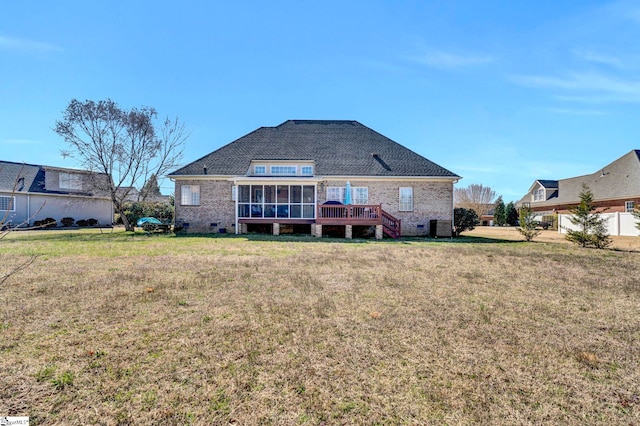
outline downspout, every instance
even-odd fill
[[[451,200],[452,226],[451,231],[453,236],[455,237],[455,207],[454,198],[455,184],[459,182],[460,179],[454,179],[452,185],[452,196]]]
[[[239,189],[236,179],[233,179],[233,184],[236,188],[234,204],[235,229],[235,234],[239,236],[239,226],[238,209]]]

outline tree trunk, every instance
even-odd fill
[[[131,231],[131,232],[135,231],[135,221],[134,223],[130,223],[124,212],[124,205],[116,201],[114,201],[114,208],[116,212],[117,213],[118,213],[122,221],[126,231]]]

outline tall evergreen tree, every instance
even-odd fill
[[[571,215],[569,219],[576,229],[571,229],[565,228],[567,231],[566,239],[584,247],[592,246],[596,248],[603,248],[611,244],[611,240],[608,234],[606,225],[607,219],[602,217],[601,213],[597,212],[593,202],[593,194],[587,185],[583,184],[582,190],[579,195],[580,199],[580,204],[570,209]]]
[[[514,204],[511,200],[506,206],[506,221],[509,226],[516,226],[517,224],[519,215],[517,210]]]
[[[500,226],[504,226],[507,222],[507,214],[505,205],[503,201],[502,196],[499,196],[494,206],[494,224]]]

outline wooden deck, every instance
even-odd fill
[[[383,210],[381,205],[319,205],[317,213],[316,223],[323,225],[337,225],[368,226],[383,225],[383,232],[393,238],[399,238],[401,234],[401,221]]]

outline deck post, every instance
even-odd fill
[[[320,238],[322,237],[322,225],[316,223],[315,226],[315,237]]]
[[[278,223],[273,223],[273,235],[276,236],[280,235],[280,224]]]
[[[375,228],[375,237],[378,241],[379,240],[383,239],[383,225],[376,225]]]
[[[353,231],[353,226],[351,225],[345,225],[345,238],[348,239],[352,239]]]

